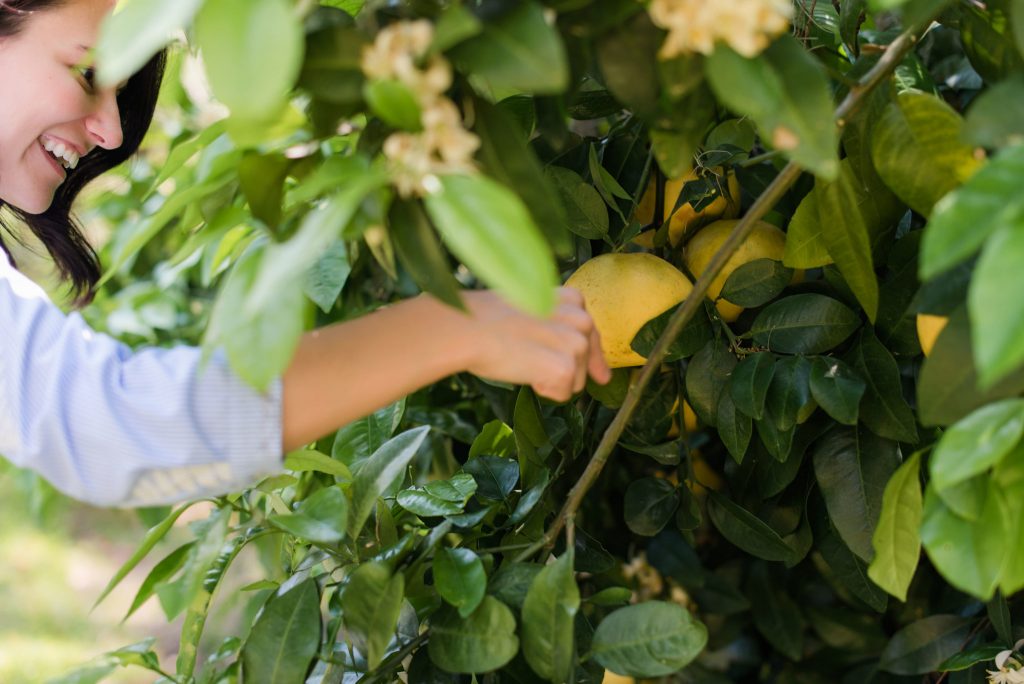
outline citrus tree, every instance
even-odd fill
[[[106,655],[63,681],[95,682],[122,664],[148,668],[167,682],[598,682],[620,676],[669,681],[885,682],[920,681],[1015,681],[1013,646],[1022,629],[1015,594],[1024,586],[1024,501],[1016,488],[1024,477],[1024,193],[1024,3],[1020,0],[528,0],[367,2],[344,0],[129,0],[108,24],[96,55],[102,80],[117,82],[171,41],[170,73],[147,153],[83,208],[86,221],[109,227],[107,282],[88,315],[95,325],[137,343],[191,342],[224,349],[237,372],[259,389],[284,369],[301,333],[425,291],[456,307],[462,287],[488,286],[527,311],[544,316],[565,279],[585,293],[615,377],[562,405],[540,400],[531,391],[465,376],[449,377],[286,457],[285,473],[215,501],[185,546],[157,546],[188,505],[164,513],[107,591],[149,554],[159,554],[132,607],[157,599],[170,619],[185,615],[177,663],[160,663],[149,641]],[[261,563],[242,630],[219,645],[202,640],[205,618],[236,558]]]

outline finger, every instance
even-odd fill
[[[556,309],[555,320],[561,322],[568,324],[588,338],[595,326],[593,319],[585,309],[572,304],[562,304]]]
[[[581,308],[585,307],[585,301],[581,292],[573,287],[564,287],[558,288],[558,300],[560,303],[574,305]]]
[[[588,372],[593,379],[600,384],[606,384],[611,380],[612,374],[611,370],[606,361],[601,344],[600,334],[596,327],[593,327],[590,334],[589,356],[588,363]]]
[[[572,387],[575,377],[575,366],[570,355],[547,349],[537,351],[542,360],[540,378],[531,384],[538,395],[560,402],[568,401],[573,395]]]

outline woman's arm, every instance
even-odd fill
[[[466,314],[425,295],[399,303],[366,316],[305,334],[283,378],[283,445],[286,452],[312,441],[415,390],[456,372],[467,371],[493,380],[532,385],[540,395],[562,401],[583,388],[588,372],[600,383],[611,377],[602,355],[597,333],[578,292],[562,287],[556,312],[546,320],[520,313],[491,292],[465,292]]]

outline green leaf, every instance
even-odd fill
[[[405,412],[406,400],[405,398],[386,406],[363,418],[357,420],[342,428],[337,432],[332,448],[332,457],[353,469],[359,465],[391,438],[401,423]]]
[[[241,653],[242,667],[247,680],[252,679],[268,684],[291,684],[303,680],[320,643],[321,628],[318,589],[314,580],[307,580],[295,586],[285,593],[273,597],[265,606],[254,624]]]
[[[1018,395],[1024,390],[1024,372],[1016,372],[991,388],[983,391],[978,388],[977,374],[974,366],[969,324],[966,307],[962,306],[952,313],[930,356],[923,363],[917,386],[917,402],[919,409],[919,418],[924,425],[948,425],[954,423],[978,408],[994,401]]]
[[[329,313],[333,307],[346,283],[351,272],[347,249],[344,241],[339,239],[330,246],[316,263],[311,266],[304,283],[304,293],[312,301],[325,313]]]
[[[679,495],[675,486],[661,478],[647,477],[632,481],[626,489],[624,508],[625,521],[630,530],[641,536],[654,536],[664,527],[671,518],[679,503]]]
[[[369,670],[375,669],[381,662],[398,624],[404,593],[404,576],[398,572],[393,577],[388,566],[378,562],[367,562],[358,566],[352,573],[341,597],[341,604],[345,626],[355,645],[366,658]]]
[[[751,308],[761,306],[776,298],[791,281],[793,270],[783,266],[782,262],[771,259],[763,258],[745,263],[731,273],[723,286],[720,294],[721,298],[739,306]]]
[[[208,519],[192,524],[197,540],[190,550],[180,577],[175,583],[156,587],[165,613],[170,621],[191,605],[196,597],[204,592],[203,586],[206,575],[221,555],[227,536],[231,508],[217,508]]]
[[[769,387],[775,372],[775,356],[768,352],[758,352],[746,356],[735,368],[730,379],[730,393],[737,408],[752,418],[759,420],[763,418],[765,404]]]
[[[793,661],[799,661],[803,653],[803,634],[805,622],[798,606],[784,590],[780,591],[780,582],[774,581],[770,575],[768,565],[759,561],[752,566],[747,585],[747,594],[751,600],[751,609],[755,627],[772,646],[783,655]]]
[[[182,568],[195,542],[189,542],[180,546],[169,554],[156,564],[146,577],[140,586],[132,603],[125,615],[125,620],[137,611],[155,592],[158,585],[162,584]]]
[[[574,557],[571,549],[555,561],[545,566],[534,578],[526,595],[522,611],[522,652],[534,672],[555,684],[569,681],[574,664],[574,620],[580,605],[580,593],[574,577],[573,566]]]
[[[429,426],[422,426],[402,433],[385,443],[363,462],[355,474],[352,489],[352,505],[351,514],[348,519],[348,534],[353,539],[357,538],[376,503],[378,498],[397,480],[403,477],[406,467],[423,444],[430,430]]]
[[[704,423],[714,426],[716,422],[716,413],[721,394],[728,385],[729,376],[738,363],[728,347],[718,340],[712,339],[693,357],[686,370],[685,383],[687,397],[696,414]]]
[[[878,613],[884,613],[888,604],[887,594],[869,579],[867,564],[851,551],[843,541],[827,516],[822,515],[824,524],[821,528],[815,527],[814,534],[817,548],[841,584],[853,594]]]
[[[1001,592],[997,592],[993,599],[987,603],[986,607],[988,616],[998,637],[1002,642],[1002,648],[1007,648],[1014,642],[1013,635],[1012,620],[1006,598]]]
[[[556,190],[545,180],[545,170],[530,146],[526,135],[516,135],[516,122],[501,106],[492,105],[485,100],[479,98],[473,101],[475,120],[473,129],[481,139],[481,146],[478,157],[483,163],[484,169],[490,177],[501,182],[519,196],[554,251],[561,256],[568,256],[573,250],[572,236],[567,230],[567,216]]]
[[[833,418],[844,425],[856,425],[859,413],[859,405],[866,389],[866,383],[845,363],[833,357],[819,357],[814,359],[810,375],[810,389],[813,399]]]
[[[1024,203],[1012,222],[999,228],[986,243],[970,284],[968,299],[968,308],[971,320],[971,338],[981,389],[987,389],[1021,367],[1024,362],[1023,322],[1024,306],[1018,297],[1012,296],[1024,282],[1019,271],[1019,259],[1024,257]]]
[[[422,114],[416,94],[405,84],[397,80],[375,80],[367,81],[364,87],[364,97],[374,113],[391,126],[398,129],[408,131],[420,131],[422,127]]]
[[[293,161],[280,154],[246,154],[239,163],[238,174],[240,187],[248,202],[252,215],[272,227],[277,227],[281,221],[284,190],[284,183],[292,166]]]
[[[699,311],[684,327],[677,338],[671,342],[664,361],[668,363],[694,355],[712,339],[713,330],[709,320],[703,311]],[[676,310],[675,306],[643,324],[631,342],[631,348],[642,356],[648,357],[667,327],[669,321]]]
[[[898,445],[862,429],[837,427],[827,433],[815,444],[812,455],[815,474],[827,507],[830,519],[843,540],[855,554],[869,563],[874,555],[872,536],[878,523],[882,509],[884,491],[887,483],[900,464]]]
[[[718,432],[729,453],[738,464],[742,462],[753,433],[753,424],[750,416],[740,411],[736,406],[730,392],[724,390],[720,395],[719,402],[716,413]]]
[[[513,429],[498,419],[487,422],[473,441],[469,451],[469,460],[474,459],[482,455],[509,457],[514,456],[516,447]]]
[[[961,141],[963,122],[960,115],[936,96],[916,91],[907,91],[900,94],[897,101],[889,104],[873,131],[872,158],[879,175],[893,192],[918,213],[929,216],[936,202],[969,178],[981,165],[972,148]]]
[[[563,167],[551,165],[544,169],[545,179],[558,194],[567,214],[567,228],[573,233],[587,239],[602,239],[608,234],[609,224],[608,210],[598,191],[574,171]]]
[[[421,487],[419,486],[404,490],[398,493],[397,500],[402,507],[419,516],[430,516],[453,515],[462,513],[469,498],[476,492],[477,486],[475,481],[468,473],[458,473],[449,481],[432,481]]]
[[[400,262],[416,284],[423,290],[432,294],[442,301],[456,308],[464,308],[460,292],[461,286],[452,274],[453,267],[419,202],[397,199],[391,206],[388,219],[390,236]]]
[[[601,621],[594,634],[591,650],[594,659],[606,669],[619,674],[637,677],[659,677],[671,674],[693,661],[706,645],[708,637],[707,628],[680,605],[660,601],[650,601],[616,610]]]
[[[929,464],[932,485],[940,495],[942,491],[988,470],[1014,449],[1024,434],[1024,400],[1014,399],[994,403],[977,410],[945,431],[936,446]]]
[[[544,566],[536,564],[510,561],[506,561],[499,568],[492,578],[487,591],[501,602],[521,611],[527,593],[534,579]]]
[[[302,66],[303,50],[303,29],[298,15],[289,0],[219,0],[204,3],[195,21],[195,40],[202,51],[207,75],[215,96],[230,109],[233,116],[243,120],[261,122],[272,121],[286,104],[288,96],[297,79]]]
[[[924,520],[921,530],[922,542],[933,565],[951,585],[982,600],[988,600],[994,595],[1007,556],[1015,551],[1010,542],[1013,527],[1005,492],[991,480],[981,513],[976,521],[966,520],[949,509],[935,491],[929,487],[924,500]]]
[[[569,81],[568,61],[559,33],[545,19],[543,9],[538,3],[529,0],[517,3],[495,21],[486,23],[481,34],[457,46],[450,54],[463,71],[470,74],[491,89],[498,92],[518,91],[535,94],[556,94],[565,91]]]
[[[808,53],[797,39],[787,35],[778,39],[756,59],[745,58],[724,46],[719,46],[707,60],[706,73],[712,88],[720,101],[733,111],[751,117],[756,124],[762,139],[774,148],[782,150],[796,162],[823,178],[834,178],[839,174],[838,137],[833,118],[833,103],[827,79],[819,62]]]
[[[351,472],[345,464],[322,453],[311,450],[299,450],[289,453],[286,457],[284,465],[286,469],[298,472],[319,472],[329,474],[344,480],[351,480]]]
[[[773,529],[764,522],[726,497],[712,490],[708,490],[708,513],[714,525],[728,541],[751,555],[770,561],[786,561],[792,556],[792,550]]]
[[[455,610],[441,610],[431,621],[431,636],[428,646],[429,655],[434,664],[446,671],[456,673],[483,673],[503,667],[519,652],[519,640],[515,634],[516,620],[510,609],[497,599],[487,595],[476,610],[466,618],[461,618]]]
[[[901,601],[906,601],[908,589],[918,565],[921,547],[920,528],[923,515],[923,504],[920,480],[920,453],[916,453],[897,469],[885,487],[879,519],[872,538],[872,543],[875,555],[868,569],[868,575],[876,584]]]
[[[817,258],[809,259],[799,253],[798,248],[816,231],[827,252],[830,262],[834,262],[871,321],[875,320],[878,308],[879,290],[872,257],[872,235],[887,229],[896,217],[895,204],[890,193],[882,186],[871,187],[859,179],[849,158],[841,161],[839,177],[834,181],[817,180],[813,191],[802,201],[789,226],[785,263],[792,266],[809,267],[824,265],[823,259]]]
[[[104,21],[96,47],[96,59],[98,84],[102,87],[110,87],[126,80],[138,71],[174,38],[175,32],[188,26],[204,0],[182,0],[171,4],[158,0],[134,0],[129,3],[123,3],[114,14]]]
[[[464,548],[440,548],[433,559],[434,578],[438,594],[457,609],[462,618],[468,617],[480,604],[484,597],[487,581],[482,561],[472,550]]]
[[[1024,121],[1015,113],[1024,110],[1024,75],[1015,75],[1002,82],[990,86],[974,99],[967,113],[964,132],[967,142],[974,145],[991,148],[1009,148],[1024,141]],[[1017,11],[1015,15],[1024,13]]]
[[[892,637],[883,652],[878,666],[880,670],[900,675],[919,675],[933,672],[949,657],[960,650],[970,629],[971,620],[954,615],[933,615],[907,625]]]
[[[915,418],[911,409],[903,398],[899,369],[892,355],[870,331],[862,333],[858,342],[849,353],[845,359],[868,384],[860,405],[860,420],[876,434],[892,440],[917,443],[918,436]]]
[[[809,293],[795,295],[778,300],[761,311],[755,320],[750,331],[755,343],[778,352],[798,354],[818,354],[832,349],[848,338],[861,324],[860,318],[852,311],[837,300],[818,294]]]
[[[452,175],[440,178],[441,190],[426,198],[427,211],[452,252],[482,280],[516,305],[533,314],[548,315],[554,307],[558,278],[551,252],[546,242],[519,198],[505,187],[483,176]]]
[[[94,603],[93,608],[99,605],[120,583],[149,553],[167,534],[173,527],[182,514],[197,502],[189,502],[174,510],[158,524],[149,529],[146,533],[139,547],[132,555],[118,570],[104,588]]]
[[[661,32],[652,22],[646,12],[638,12],[632,17],[616,25],[595,44],[596,59],[604,82],[617,100],[638,115],[646,119],[654,118],[658,113],[662,91],[659,79],[657,53],[657,46],[662,38]]]
[[[336,544],[345,538],[345,527],[348,510],[348,501],[342,491],[336,487],[330,487],[320,490],[300,503],[294,513],[285,515],[276,514],[268,516],[268,522],[302,539],[324,544]]]
[[[490,456],[480,456],[469,461],[463,468],[465,472],[473,476],[477,484],[477,496],[497,501],[505,501],[515,487],[520,475],[518,462],[509,458]]]
[[[1004,645],[990,645],[988,646],[979,646],[968,650],[955,653],[942,662],[936,669],[938,672],[946,672],[967,670],[975,665],[980,663],[994,660],[998,654],[1006,648]]]
[[[803,356],[790,356],[778,359],[775,364],[775,371],[768,389],[766,411],[779,431],[788,431],[793,429],[808,409],[813,407],[809,385],[811,362]]]
[[[921,251],[920,274],[923,280],[931,279],[971,256],[994,234],[1020,226],[1024,220],[1024,201],[1019,194],[1019,180],[1024,171],[1024,146],[1014,146],[1000,153],[961,187],[953,191],[938,203],[925,231]]]

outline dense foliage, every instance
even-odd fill
[[[757,259],[733,271],[721,294],[746,310],[727,323],[709,301],[686,326],[648,386],[610,458],[551,550],[536,543],[552,525],[636,376],[628,369],[563,406],[539,400],[529,390],[453,376],[287,457],[285,473],[218,501],[189,544],[161,553],[134,603],[158,599],[169,619],[185,615],[178,663],[161,667],[147,642],[107,656],[66,681],[95,681],[119,665],[145,666],[176,682],[457,682],[600,682],[605,672],[686,682],[821,682],[978,681],[1021,632],[1014,593],[1024,587],[1024,500],[1016,490],[1024,474],[1024,193],[1024,3],[1020,0],[796,0],[788,27],[778,34],[741,34],[742,21],[716,21],[709,50],[668,19],[635,0],[451,1],[131,0],[110,25],[98,53],[102,76],[115,83],[182,28],[149,151],[86,208],[86,223],[110,226],[105,289],[87,315],[95,325],[136,343],[223,345],[237,371],[259,388],[283,370],[302,330],[355,316],[422,290],[456,303],[458,287],[486,285],[538,314],[551,307],[552,288],[594,254],[642,249],[633,240],[646,228],[650,250],[682,268],[687,246],[673,247],[664,209],[642,226],[633,213],[650,182],[657,196],[695,164],[698,171],[667,206],[706,208],[737,176],[741,217],[770,186],[759,215],[787,231],[783,261]],[[258,548],[266,579],[251,586],[252,625],[219,646],[200,640],[219,583],[245,546]],[[949,318],[926,360],[915,327],[920,313]],[[159,543],[184,506],[153,528],[114,585]],[[672,312],[645,325],[632,347],[648,356]],[[788,160],[803,169],[792,183],[772,185]],[[700,420],[685,430],[683,398]]]

